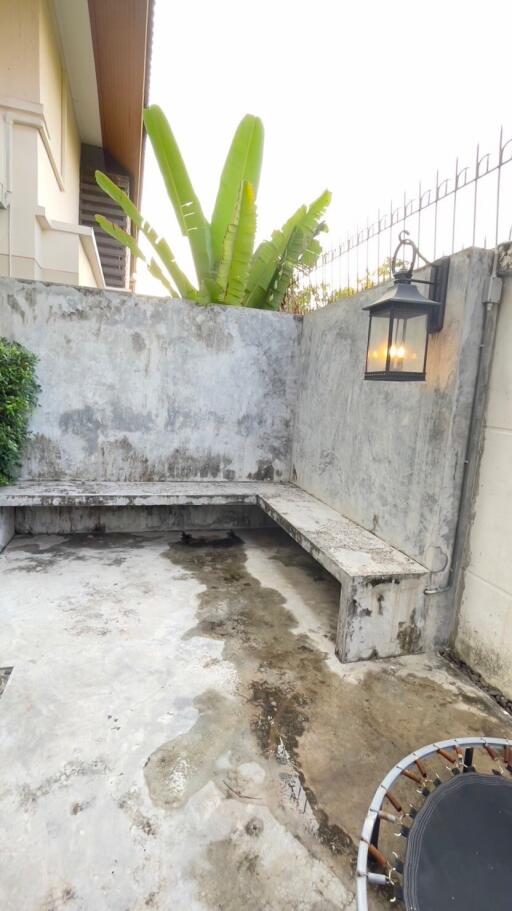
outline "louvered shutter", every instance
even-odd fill
[[[130,255],[128,250],[104,232],[95,221],[95,214],[101,214],[127,231],[130,232],[130,222],[121,209],[100,189],[95,180],[94,173],[96,169],[102,170],[120,187],[129,195],[130,191],[130,178],[117,162],[100,148],[82,144],[80,179],[80,195],[79,212],[80,224],[93,227],[106,285],[115,288],[128,288],[129,282]]]

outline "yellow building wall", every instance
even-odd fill
[[[67,78],[62,62],[54,14],[49,0],[40,0],[39,33],[39,68],[40,72],[39,99],[43,106],[53,158],[60,173],[63,189],[59,185],[53,168],[42,140],[39,141],[38,166],[40,171],[39,190],[39,204],[47,208],[50,217],[60,221],[78,223],[79,213],[80,140]]]
[[[84,248],[76,227],[79,220],[80,138],[68,82],[52,0],[0,0],[0,179],[0,275],[77,283],[84,277],[86,284],[98,284],[93,278],[102,272],[84,261]]]
[[[485,436],[469,544],[469,559],[466,568],[455,642],[456,649],[466,662],[479,672],[486,681],[512,699],[512,567],[511,552],[512,530],[512,350],[512,278],[505,278],[499,312],[485,423]]]
[[[30,102],[38,99],[39,81],[39,14],[40,0],[0,0],[0,96],[11,96]]]

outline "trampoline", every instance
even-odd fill
[[[392,769],[377,788],[364,823],[358,852],[357,871],[357,911],[368,911],[368,886],[383,890],[394,907],[415,911],[478,911],[489,908],[495,911],[512,911],[512,741],[495,738],[460,738],[428,745],[407,756]]]

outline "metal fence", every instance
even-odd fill
[[[420,181],[414,196],[405,193],[399,203],[395,200],[385,209],[379,210],[375,222],[367,221],[333,248],[323,253],[315,267],[297,275],[297,285],[300,290],[309,289],[310,305],[318,306],[331,300],[339,294],[347,295],[388,280],[390,275],[390,263],[401,230],[408,230],[425,258],[430,261],[472,246],[491,248],[502,242],[512,239],[512,167],[506,168],[512,161],[512,138],[505,139],[501,128],[497,147],[492,151],[482,152],[478,144],[472,164],[462,166],[457,157],[451,176],[444,177],[437,171],[433,186],[424,186]]]

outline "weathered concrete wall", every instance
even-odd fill
[[[38,375],[42,390],[40,404],[32,419],[33,438],[25,458],[21,477],[33,479],[70,478],[106,480],[211,479],[288,479],[290,471],[291,441],[297,386],[298,346],[302,321],[290,315],[231,307],[205,308],[186,302],[4,279],[0,280],[0,333],[21,342],[39,356]]]
[[[512,276],[504,280],[498,321],[485,424],[484,443],[469,541],[468,563],[465,570],[455,646],[457,653],[490,683],[512,698],[512,561],[511,552],[512,530],[512,358]]]
[[[473,249],[454,256],[451,263],[445,324],[441,333],[430,337],[426,383],[371,382],[363,380],[369,316],[361,308],[382,294],[382,287],[336,303],[305,317],[301,347],[300,385],[294,437],[292,479],[312,494],[372,531],[433,571],[432,584],[443,585],[452,550],[482,324],[482,301],[491,265],[491,254]],[[434,624],[441,639],[446,632],[440,608]]]
[[[19,534],[61,534],[66,535],[78,533],[136,533],[175,530],[186,531],[195,530],[275,527],[275,523],[259,507],[247,505],[219,506],[189,506],[80,507],[22,507],[11,510],[14,519],[12,530]]]

